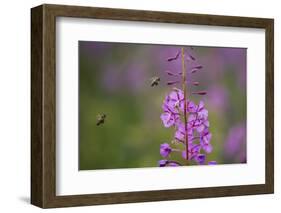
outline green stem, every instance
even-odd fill
[[[187,116],[188,118],[187,111],[187,86],[186,84],[187,80],[187,76],[185,64],[185,57],[184,48],[181,48],[182,64],[182,87],[184,95],[184,118],[185,132],[185,136],[186,154],[186,158],[188,162],[188,133]]]

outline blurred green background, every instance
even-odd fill
[[[165,70],[181,71],[180,60],[168,63],[166,59],[175,55],[181,46],[97,42],[89,41],[79,41],[79,170],[150,167],[155,167],[160,159],[159,149],[160,143],[170,142],[174,135],[174,129],[164,127],[160,118],[162,111],[162,102],[171,89],[166,83],[171,78],[165,74]],[[214,160],[219,164],[234,163],[246,163],[246,48],[193,47],[191,51],[196,60],[203,66],[203,70],[195,75],[189,77],[201,82],[199,89],[207,90],[208,94],[204,98],[195,96],[190,98],[197,104],[202,98],[209,112],[210,130],[212,137],[213,152],[207,155],[207,161]],[[97,126],[97,116],[100,112],[106,114],[105,123]],[[152,76],[159,76],[161,80],[159,85],[155,87],[150,86]]]

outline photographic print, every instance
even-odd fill
[[[198,165],[209,165],[243,163],[247,163],[246,148],[246,48],[192,46],[120,43],[85,41],[79,41],[79,170],[156,167],[172,167]]]

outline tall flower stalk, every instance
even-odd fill
[[[196,60],[189,52],[185,52],[185,48],[181,48],[176,55],[167,59],[168,62],[175,63],[181,58],[181,72],[167,71],[168,76],[174,77],[172,81],[167,82],[168,86],[174,86],[173,88],[165,98],[162,106],[163,112],[160,116],[164,126],[167,128],[174,127],[175,129],[175,133],[173,138],[170,143],[164,143],[160,145],[160,154],[164,159],[160,160],[158,163],[160,167],[187,165],[194,161],[199,164],[206,164],[206,158],[205,154],[212,151],[211,139],[212,135],[209,131],[209,127],[208,112],[202,100],[197,105],[188,98],[192,95],[206,95],[207,91],[193,91],[193,87],[198,87],[200,82],[196,81],[192,82],[188,74],[194,74],[203,68],[203,65],[196,64]],[[180,154],[183,159],[183,163],[172,159],[171,158],[172,153]],[[181,83],[181,89],[174,87],[180,83]],[[216,164],[216,161],[211,161],[207,164]],[[181,148],[173,147],[182,144]],[[187,68],[187,61],[189,65]]]
[[[187,120],[187,102],[187,85],[186,87],[187,77],[185,63],[185,57],[184,48],[181,48],[182,68],[182,87],[184,94],[184,119],[185,133],[189,132],[188,131]],[[185,138],[186,152],[186,157],[188,160],[188,154],[189,156],[188,149],[188,134],[185,134]]]

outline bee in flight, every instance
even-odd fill
[[[96,125],[98,126],[102,124],[104,124],[106,116],[106,114],[100,113],[102,114],[98,114],[97,117],[97,121]]]
[[[160,77],[154,76],[156,77],[153,77],[149,80],[151,80],[150,86],[151,84],[151,87],[157,86],[158,85],[160,81]]]

